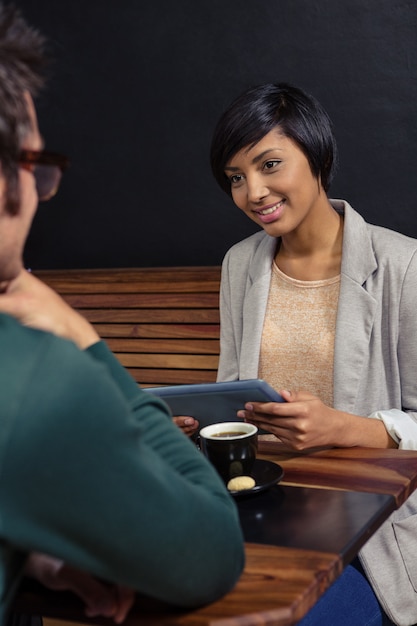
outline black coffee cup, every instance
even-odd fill
[[[200,430],[200,444],[202,452],[206,456],[216,469],[226,484],[233,478],[244,475],[250,475],[252,469],[256,458],[258,441],[258,431],[257,427],[251,424],[243,422],[223,422],[210,425]]]

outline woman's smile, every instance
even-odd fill
[[[284,209],[285,199],[282,200],[274,204],[263,207],[259,209],[254,209],[253,212],[257,214],[263,223],[270,223],[274,221],[279,219],[282,215]]]

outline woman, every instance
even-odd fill
[[[211,151],[212,170],[218,183],[237,205],[262,230],[232,247],[224,258],[221,285],[221,350],[218,381],[263,377],[283,395],[287,403],[247,404],[240,416],[275,435],[287,449],[299,451],[316,447],[394,447],[417,449],[417,350],[414,338],[417,334],[417,241],[381,227],[368,225],[345,200],[330,200],[327,195],[336,166],[336,145],[328,115],[313,97],[288,84],[268,84],[245,91],[222,115],[214,132]],[[410,625],[417,621],[417,519],[417,497],[412,496],[363,548],[356,569],[351,566],[301,624],[374,624],[391,623]],[[341,596],[349,601],[349,613],[338,605]],[[356,615],[353,597],[359,598]]]

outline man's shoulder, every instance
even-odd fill
[[[4,313],[0,313],[0,331],[2,350],[3,353],[7,352],[10,347],[15,351],[25,350],[29,351],[33,349],[34,345],[38,344],[40,341],[44,341],[46,333],[41,333],[23,325],[10,315]]]
[[[0,340],[1,344],[0,361],[3,383],[5,379],[18,375],[22,382],[27,376],[31,377],[39,375],[47,369],[53,370],[56,364],[63,363],[70,364],[76,362],[75,366],[79,368],[79,362],[83,357],[84,352],[80,351],[73,342],[56,336],[51,333],[38,330],[24,326],[12,317],[0,312]]]
[[[44,345],[50,343],[54,343],[57,338],[52,334],[24,326],[18,321],[10,315],[4,313],[0,313],[0,334],[1,338],[2,352],[5,352],[8,348],[12,347],[14,352],[21,351],[32,351],[35,346]]]

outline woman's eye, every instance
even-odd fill
[[[229,177],[229,179],[231,184],[236,184],[242,181],[243,177],[241,174],[236,174]]]
[[[279,165],[280,161],[278,160],[270,160],[265,163],[264,166],[265,169],[272,169]]]

